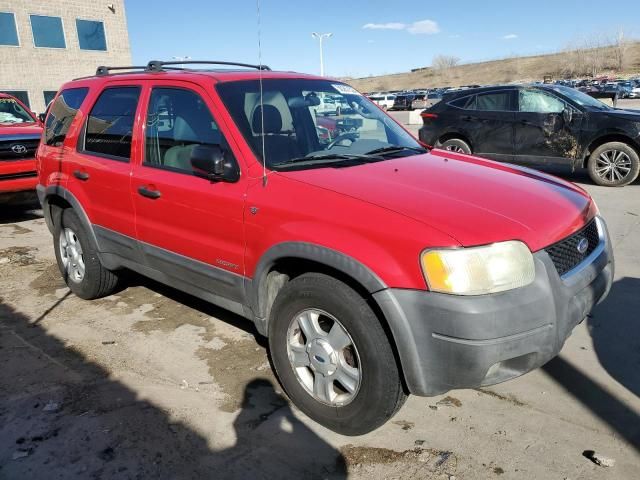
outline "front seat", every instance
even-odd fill
[[[258,107],[254,110],[252,121],[252,127],[254,134],[254,143],[257,152],[262,153],[264,160],[270,164],[282,162],[290,158],[299,157],[301,154],[296,140],[289,133],[281,131],[283,124],[281,115],[278,109],[272,105],[266,104]],[[265,152],[262,152],[262,132],[264,132],[264,146]],[[262,128],[262,116],[264,116],[264,128]]]
[[[177,168],[182,170],[191,171],[192,169],[190,159],[192,150],[199,144],[199,142],[196,134],[189,124],[181,117],[176,117],[174,123],[173,136],[175,141],[184,144],[171,147],[165,152],[163,165],[169,167]]]

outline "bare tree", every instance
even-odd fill
[[[445,72],[456,66],[460,63],[460,58],[455,56],[443,55],[438,55],[433,58],[432,63],[432,67],[436,70],[443,71]]]
[[[625,36],[623,29],[619,29],[613,42],[613,58],[615,62],[615,67],[617,71],[622,71],[626,68],[628,59],[627,57],[627,53],[629,46],[629,40]]]

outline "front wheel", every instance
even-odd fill
[[[390,342],[378,318],[363,298],[346,284],[332,277],[309,272],[294,279],[284,286],[277,296],[272,310],[269,331],[270,352],[277,375],[284,389],[297,407],[314,420],[326,427],[344,435],[359,435],[367,433],[382,425],[398,411],[406,399],[400,376],[400,372]]]
[[[621,142],[608,142],[595,149],[590,155],[587,166],[590,177],[597,184],[603,186],[621,187],[632,183],[638,176],[640,172],[640,159],[637,152],[633,148],[626,144]]]

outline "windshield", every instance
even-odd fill
[[[600,109],[609,109],[610,107],[598,100],[580,91],[570,87],[555,85],[557,86],[549,87],[562,94],[579,105],[582,106],[592,107]]]
[[[348,160],[353,164],[368,161],[377,161],[400,155],[414,155],[425,151],[414,138],[364,96],[348,85],[328,80],[290,79],[265,79],[262,83],[262,109],[260,103],[260,82],[256,80],[221,83],[216,87],[230,114],[260,161],[265,161],[268,168],[275,169],[302,166],[306,168],[318,168],[329,163],[336,164],[338,160]]]
[[[0,123],[34,123],[35,121],[31,115],[17,102],[12,98],[0,98]]]

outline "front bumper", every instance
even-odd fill
[[[437,395],[456,388],[472,388],[499,383],[519,376],[541,366],[559,353],[571,332],[607,294],[611,286],[614,273],[614,262],[612,249],[605,223],[598,218],[600,227],[600,246],[577,267],[561,278],[548,254],[543,250],[534,254],[536,273],[534,282],[528,286],[501,293],[477,296],[460,296],[413,290],[388,289],[375,293],[374,297],[388,321],[396,343],[407,385],[412,394],[428,396]]]

